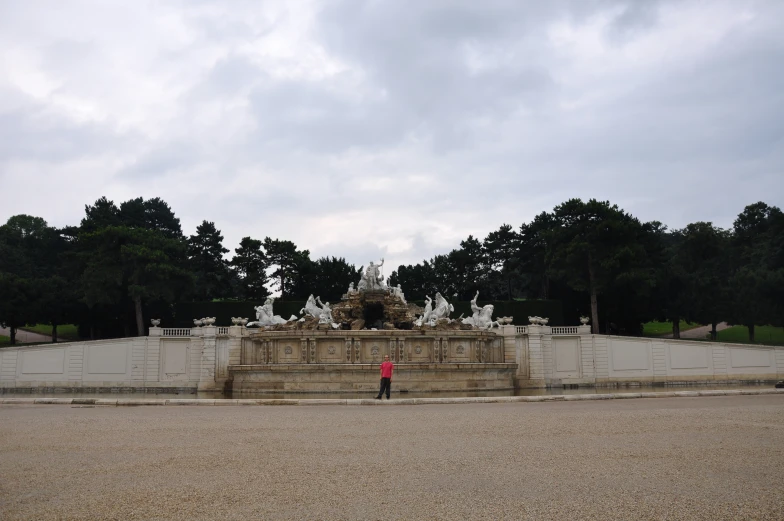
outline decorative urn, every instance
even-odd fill
[[[241,318],[239,321],[240,325],[245,326],[248,322],[248,318]]]
[[[544,326],[546,326],[549,321],[549,318],[545,318],[540,318],[540,324]]]
[[[586,316],[581,316],[580,319],[580,323],[583,325],[587,325],[589,322],[589,318]]]
[[[203,324],[203,319],[194,319],[193,322],[196,327],[201,327]]]
[[[160,319],[151,319],[151,323],[153,327],[158,327],[161,321]]]
[[[240,319],[236,317],[231,317],[231,320],[232,324],[236,326],[239,323]]]

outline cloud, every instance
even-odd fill
[[[317,256],[342,256],[358,266],[384,256],[388,271],[451,250],[470,234],[481,238],[505,223],[517,226],[571,197],[608,199],[644,220],[659,220],[674,228],[702,219],[728,227],[745,205],[761,200],[783,206],[784,115],[784,5],[774,1],[560,1],[525,5],[515,1],[462,2],[244,2],[182,1],[117,4],[72,1],[0,4],[0,179],[6,195],[0,209],[0,222],[17,213],[39,215],[56,226],[79,223],[85,206],[104,194],[118,202],[135,197],[161,197],[171,205],[189,235],[203,219],[214,221],[232,251],[244,236],[288,239]]]

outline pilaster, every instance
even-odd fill
[[[203,346],[201,356],[201,367],[198,390],[217,390],[218,386],[216,383],[216,342],[217,328],[214,326],[205,326],[201,328]]]

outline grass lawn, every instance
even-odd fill
[[[10,345],[10,337],[0,335],[0,346]]]
[[[780,327],[768,326],[755,326],[755,343],[773,345],[784,345],[784,329]],[[748,328],[745,326],[734,326],[718,332],[718,341],[732,343],[750,343],[748,333]]]
[[[666,334],[672,333],[672,322],[662,322],[653,321],[644,324],[643,335],[646,336],[660,336]],[[700,324],[693,323],[689,324],[682,320],[680,322],[680,330],[681,332],[701,326]]]
[[[78,340],[79,338],[77,326],[72,324],[66,324],[57,326],[57,332],[58,340]],[[51,336],[52,326],[43,324],[37,324],[35,325],[28,325],[20,329],[45,335]]]

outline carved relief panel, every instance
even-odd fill
[[[332,339],[320,339],[317,341],[316,354],[316,361],[319,363],[344,363],[345,353],[345,345],[342,339],[338,338]]]

